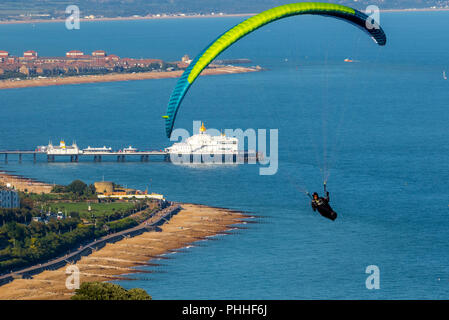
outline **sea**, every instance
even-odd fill
[[[161,193],[170,200],[243,210],[257,217],[229,235],[215,236],[213,241],[201,241],[159,260],[160,265],[143,268],[153,273],[128,274],[129,279],[115,282],[127,288],[141,287],[156,299],[449,299],[449,126],[449,81],[443,80],[443,70],[449,71],[449,12],[389,12],[380,14],[380,22],[387,35],[387,46],[379,47],[360,29],[340,20],[315,16],[295,16],[267,25],[242,39],[220,55],[220,59],[251,59],[250,65],[264,68],[259,72],[199,77],[188,93],[179,112],[175,128],[183,128],[192,133],[193,120],[204,121],[206,128],[229,129],[277,130],[278,169],[274,175],[260,175],[261,165],[176,165],[155,159],[142,163],[137,159],[118,164],[114,158],[98,163],[86,159],[76,163],[58,160],[48,164],[43,156],[34,164],[31,156],[24,156],[21,164],[15,156],[9,156],[7,164],[1,156],[0,169],[55,184],[66,184],[77,178],[89,183],[105,179],[129,187]],[[117,150],[130,145],[143,150],[160,150],[173,144],[165,135],[163,116],[176,78],[0,90],[0,150],[33,149],[50,141],[57,145],[61,139],[85,147],[110,146]],[[49,23],[0,25],[0,48],[16,56],[31,48],[43,56],[61,56],[73,48],[88,53],[100,49],[121,57],[154,58],[176,62],[186,53],[192,58],[221,33],[244,19],[239,17],[82,22],[79,30],[67,30],[64,23]],[[323,180],[327,181],[331,203],[339,218],[333,222],[312,211],[306,192],[322,192]]]

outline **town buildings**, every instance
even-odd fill
[[[19,208],[20,206],[20,200],[19,195],[17,191],[8,189],[3,189],[5,190],[0,190],[0,208],[9,209]]]
[[[67,76],[91,74],[104,74],[114,72],[120,73],[146,71],[159,71],[166,67],[177,67],[176,63],[172,65],[166,65],[161,59],[145,59],[121,58],[114,54],[109,54],[103,50],[95,50],[90,54],[86,54],[82,51],[78,50],[71,50],[65,53],[65,56],[55,57],[50,57],[40,56],[37,51],[31,50],[25,51],[21,57],[12,56],[8,51],[0,50],[0,78],[4,79],[26,77],[42,77]]]

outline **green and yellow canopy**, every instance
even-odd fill
[[[378,45],[382,46],[386,44],[386,35],[380,26],[375,23],[371,23],[370,18],[365,14],[355,9],[346,6],[328,3],[310,2],[302,2],[283,5],[270,9],[251,17],[235,26],[221,35],[201,52],[191,63],[178,81],[170,98],[165,118],[165,127],[167,136],[170,137],[174,124],[175,119],[181,103],[189,88],[200,74],[218,55],[240,39],[259,28],[274,21],[296,15],[309,14],[327,16],[339,18],[356,25],[368,33]]]

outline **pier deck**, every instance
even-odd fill
[[[0,156],[4,155],[4,162],[8,164],[9,156],[13,155],[15,160],[16,158],[20,164],[22,161],[23,155],[33,155],[33,162],[37,162],[37,155],[46,156],[47,162],[55,162],[56,158],[70,159],[70,162],[79,162],[80,158],[92,158],[94,162],[102,162],[104,157],[116,157],[116,162],[125,162],[127,157],[140,157],[140,162],[149,162],[151,157],[162,157],[162,161],[171,161],[170,157],[170,153],[161,150],[145,151],[94,151],[84,151],[76,153],[74,152],[58,153],[36,150],[0,150]],[[226,163],[226,158],[230,157],[232,158],[231,163],[248,163],[251,161],[259,161],[263,159],[263,154],[259,152],[254,152],[242,151],[237,154],[232,154],[220,153],[214,155],[218,156],[217,160]],[[205,160],[201,157],[206,157],[210,154],[188,154],[185,162],[181,163],[205,163],[211,160]]]
[[[163,156],[165,161],[169,156],[168,152],[162,151],[145,151],[121,152],[117,151],[107,152],[92,152],[86,151],[78,153],[47,153],[49,152],[34,150],[36,151],[28,150],[0,150],[0,156],[3,155],[5,162],[8,162],[8,155],[17,155],[20,163],[23,155],[33,155],[33,159],[36,163],[37,159],[37,155],[47,155],[47,162],[54,162],[56,158],[69,157],[71,162],[78,162],[81,157],[93,157],[94,162],[101,162],[103,157],[108,157],[113,156],[117,157],[117,162],[124,162],[126,159],[126,157],[136,156],[140,156],[140,161],[149,161],[149,156]]]

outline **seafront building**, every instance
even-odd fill
[[[38,146],[37,149],[40,152],[45,152],[49,155],[78,155],[81,153],[79,148],[75,142],[71,146],[67,146],[64,140],[61,140],[59,146],[54,146],[51,141],[47,146]]]
[[[77,143],[73,143],[71,146],[67,146],[64,141],[60,141],[60,145],[58,146],[54,146],[50,143],[48,147],[47,154],[54,155],[78,155],[80,152],[80,150],[76,144]]]
[[[94,185],[97,193],[97,197],[99,201],[110,200],[126,200],[124,201],[139,199],[144,199],[157,200],[162,202],[166,201],[163,195],[155,193],[148,193],[148,191],[143,191],[134,189],[126,188],[119,186],[112,182],[108,181],[103,181],[99,182],[95,182]]]
[[[0,208],[12,209],[19,208],[20,206],[20,200],[18,192],[14,190],[10,190],[6,189],[7,190],[0,190]]]
[[[177,154],[182,155],[186,154],[191,155],[197,154],[222,155],[238,155],[239,152],[238,147],[238,139],[233,137],[228,137],[223,133],[218,136],[212,136],[206,133],[206,129],[203,122],[197,134],[193,135],[185,140],[185,142],[176,143],[165,150],[171,154]]]

